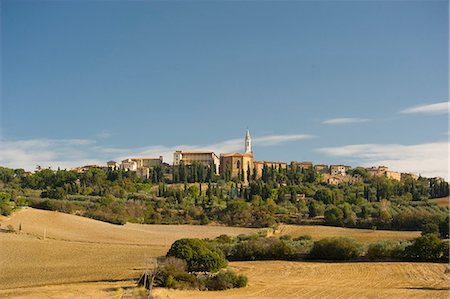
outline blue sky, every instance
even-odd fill
[[[36,164],[67,167],[139,155],[158,156],[160,152],[169,163],[174,149],[212,149],[221,152],[242,150],[245,128],[250,128],[254,140],[255,159],[291,161],[295,160],[356,165],[385,164],[396,170],[448,177],[448,78],[449,12],[448,1],[83,1],[3,1],[1,5],[2,97],[1,125],[2,131],[0,165],[33,169]]]

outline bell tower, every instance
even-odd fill
[[[246,154],[250,154],[252,153],[251,144],[251,138],[249,130],[247,129],[246,133],[245,142],[245,152]]]

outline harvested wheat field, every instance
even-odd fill
[[[81,299],[108,298],[119,299],[124,292],[124,290],[130,289],[134,289],[135,285],[135,281],[124,281],[110,281],[88,282],[73,283],[49,285],[45,286],[20,288],[14,289],[0,290],[0,297],[3,298],[26,299],[30,298],[37,299],[44,299],[48,298],[61,299],[75,299],[73,298]]]
[[[0,289],[24,287],[85,281],[112,280],[126,279],[138,276],[142,271],[146,258],[165,254],[167,248],[155,246],[95,244],[54,240],[41,240],[31,236],[1,233],[0,238],[0,269]]]
[[[293,237],[297,237],[303,235],[311,235],[314,240],[330,237],[349,237],[358,240],[359,242],[368,243],[374,242],[380,240],[410,240],[420,236],[421,232],[417,231],[399,231],[377,230],[366,229],[346,228],[339,227],[306,225],[305,226],[289,225],[280,225],[275,232],[275,235],[289,235]]]
[[[113,244],[153,245],[169,246],[176,240],[184,237],[199,238],[210,238],[225,234],[231,235],[248,234],[259,231],[256,229],[219,226],[181,225],[156,225],[134,224],[128,223],[122,226],[99,221],[83,217],[58,212],[41,210],[30,208],[25,208],[4,219],[0,223],[3,228],[11,224],[17,231],[21,225],[22,232],[43,238],[44,231],[47,239],[65,240],[94,243]]]
[[[249,284],[246,288],[223,291],[213,291],[209,292],[193,291],[170,290],[159,288],[155,292],[161,298],[175,298],[179,299],[186,298],[259,298],[331,298],[336,299],[359,298],[448,298],[449,294],[448,286],[450,281],[445,273],[446,264],[385,262],[379,263],[331,263],[309,262],[264,261],[256,262],[234,262],[229,265],[249,277]]]
[[[185,237],[211,238],[223,234],[233,235],[254,233],[259,230],[223,226],[155,225],[128,224],[120,226],[68,214],[26,208],[0,220],[2,228],[11,225],[17,230],[22,227],[21,233],[0,233],[0,297],[15,298],[107,298],[120,297],[121,289],[133,286],[132,280],[140,275],[149,259],[165,254],[173,241]],[[383,294],[387,297],[410,296],[445,297],[445,290],[438,290],[445,287],[446,279],[443,264],[373,263],[316,263],[267,261],[230,263],[236,270],[249,276],[250,284],[248,288],[223,292],[184,292],[169,290],[158,290],[164,298],[202,297],[206,298],[269,297],[310,297],[337,294],[336,288],[340,288],[345,297],[375,294]],[[299,226],[285,225],[279,227],[275,234],[303,235],[308,233],[316,239],[332,236],[348,236],[367,242],[379,239],[410,239],[417,236],[418,232],[391,232],[317,226]]]
[[[215,237],[222,234],[233,235],[256,232],[256,229],[250,229],[219,226],[161,225],[149,225],[129,224],[121,226],[106,223],[82,217],[55,212],[32,209],[24,209],[1,221],[2,228],[11,225],[18,231],[20,225],[23,232],[16,234],[0,233],[0,290],[4,289],[86,281],[117,280],[135,278],[141,274],[146,262],[149,258],[164,255],[173,241],[185,237]],[[44,241],[44,230],[46,237]]]
[[[440,207],[449,207],[450,205],[450,198],[448,197],[444,197],[442,198],[438,198],[429,200],[430,202],[434,202],[435,203]]]

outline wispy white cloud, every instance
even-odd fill
[[[443,102],[421,105],[407,108],[399,112],[409,114],[413,113],[428,114],[441,114],[448,113],[450,108],[450,102],[446,101]]]
[[[49,166],[56,167],[60,166],[69,168],[77,166],[82,160],[84,164],[97,162],[88,156],[91,152],[90,148],[95,142],[91,140],[81,139],[63,139],[59,140],[49,139],[33,139],[29,140],[7,141],[0,141],[0,165],[33,170],[38,165],[46,167]]]
[[[104,140],[109,138],[113,136],[112,135],[111,131],[107,130],[103,130],[101,131],[97,134],[97,138],[101,140]]]
[[[361,123],[370,121],[370,119],[364,118],[331,118],[333,119],[328,119],[321,122],[321,124],[330,125],[339,125],[355,123]]]
[[[360,166],[384,165],[390,167],[391,169],[403,172],[410,172],[429,177],[440,176],[449,179],[448,168],[448,164],[449,142],[435,142],[433,143],[427,143],[411,145],[393,144],[361,144],[322,148],[319,151],[326,154],[345,158]]]
[[[298,141],[308,139],[316,137],[315,136],[304,134],[295,134],[291,135],[273,135],[257,137],[253,139],[253,144],[260,146],[269,146],[283,143],[288,142]]]
[[[0,165],[15,168],[23,168],[27,170],[34,170],[37,164],[43,167],[51,167],[55,169],[59,167],[68,169],[87,164],[105,164],[108,160],[113,159],[118,161],[130,157],[154,157],[163,156],[165,162],[171,163],[173,158],[173,152],[177,150],[208,150],[216,152],[217,154],[238,151],[243,151],[244,143],[243,138],[236,138],[222,141],[217,143],[201,145],[191,145],[187,144],[183,145],[167,146],[159,145],[134,148],[126,148],[110,147],[102,145],[94,140],[82,139],[65,139],[61,140],[45,139],[38,139],[11,141],[0,141]],[[261,136],[253,138],[253,145],[260,147],[271,146],[288,142],[299,141],[314,137],[310,135],[296,134],[294,135],[273,135]]]

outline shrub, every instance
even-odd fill
[[[249,240],[242,240],[237,244],[233,248],[229,256],[226,256],[231,260],[238,260],[249,261],[262,259],[266,259],[267,253],[267,249],[264,248],[264,243],[257,239]]]
[[[292,240],[295,241],[301,241],[305,240],[309,241],[312,240],[312,236],[308,235],[304,235],[297,237]]]
[[[210,223],[210,219],[205,215],[203,215],[200,220],[200,224],[202,225],[206,225]]]
[[[236,288],[245,287],[248,281],[247,277],[243,275],[238,275],[232,271],[222,271],[214,276],[207,278],[205,282],[205,285],[208,290],[224,290],[232,288]]]
[[[402,256],[404,252],[405,248],[412,243],[408,241],[402,241],[383,240],[375,243],[370,244],[368,248],[367,257],[372,260],[380,259],[393,258],[398,258]]]
[[[5,192],[0,192],[0,214],[6,216],[10,215],[11,211],[10,202],[11,196],[9,193]]]
[[[264,237],[259,237],[246,240],[238,240],[236,244],[225,247],[226,257],[231,260],[247,261],[256,260],[271,260],[275,259],[284,260],[296,260],[301,258],[301,257],[309,252],[312,246],[312,241],[308,240],[293,240],[288,238],[280,239],[272,237],[268,238]]]
[[[226,266],[227,262],[222,252],[210,244],[203,240],[197,239],[181,239],[174,242],[168,252],[167,257],[171,256],[186,260],[189,272],[216,272]]]
[[[425,224],[424,224],[422,228],[422,236],[427,234],[434,233],[438,234],[439,232],[439,227],[436,223],[430,222]]]
[[[418,261],[440,261],[445,259],[448,254],[448,246],[447,242],[440,240],[436,234],[428,234],[418,238],[414,240],[413,244],[405,248],[405,252],[404,256],[407,260]]]
[[[227,235],[223,234],[215,238],[216,241],[220,243],[228,244],[233,242],[233,238]]]
[[[7,226],[6,232],[7,231],[9,233],[14,233],[15,231],[14,227],[10,224],[8,225]]]
[[[159,267],[160,270],[171,272],[186,272],[187,270],[187,264],[185,260],[174,257],[163,258],[163,261],[160,262]]]
[[[326,238],[315,242],[311,251],[308,257],[312,259],[335,260],[348,260],[357,258],[361,254],[362,250],[361,245],[354,240],[349,238],[339,237],[334,238]]]
[[[230,258],[234,260],[256,260],[279,259],[289,259],[293,256],[294,252],[292,247],[288,245],[286,241],[275,238],[259,238],[246,241],[242,241],[237,244],[233,249]]]
[[[292,239],[293,238],[289,235],[283,235],[278,238],[281,240],[287,241]]]
[[[449,215],[447,215],[444,220],[439,223],[439,232],[441,237],[444,238],[449,238],[449,229],[450,231],[449,222]]]
[[[114,213],[101,210],[94,210],[92,211],[87,211],[87,212],[84,216],[97,220],[106,222],[119,225],[123,225],[127,222],[124,216],[115,214]]]
[[[54,188],[49,188],[46,190],[42,191],[41,196],[41,198],[61,199],[64,199],[67,195],[66,191],[62,188],[61,187],[58,187]]]
[[[186,272],[177,271],[173,269],[165,269],[160,272],[158,279],[155,279],[156,285],[169,288],[193,288],[198,287],[197,277],[193,274]]]

